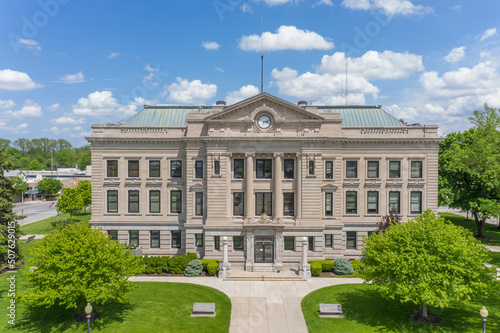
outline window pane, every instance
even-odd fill
[[[244,178],[244,159],[234,159],[234,178],[236,178],[240,179]]]
[[[129,160],[128,163],[129,170],[128,171],[128,177],[139,177],[139,161],[135,161]]]
[[[111,190],[107,191],[107,212],[110,213],[117,213],[118,211],[118,191],[116,190]]]
[[[308,236],[308,250],[310,251],[314,251],[314,237],[312,236]]]
[[[118,161],[116,160],[108,160],[107,163],[107,177],[118,177]]]
[[[111,239],[112,240],[117,241],[118,239],[118,234],[117,230],[108,230],[107,232]]]
[[[422,193],[420,192],[411,192],[411,206],[410,208],[411,214],[421,214],[422,212]]]
[[[195,234],[196,247],[202,247],[204,246],[203,241],[203,234]]]
[[[292,236],[285,236],[284,239],[284,248],[285,250],[289,250],[293,251],[295,247],[294,241],[294,237]]]
[[[203,161],[196,161],[195,164],[195,178],[203,178]]]
[[[395,210],[398,213],[400,213],[400,192],[389,192],[389,211]]]
[[[151,161],[149,162],[150,168],[150,172],[149,176],[152,177],[160,177],[160,161]]]
[[[329,234],[325,235],[325,247],[333,247],[333,236],[332,234]]]
[[[171,232],[172,242],[172,248],[181,248],[181,231],[179,230],[175,230]]]
[[[171,191],[171,213],[181,213],[182,209],[181,208],[182,199],[181,198],[181,191]]]
[[[214,160],[214,174],[219,175],[220,173],[220,161],[216,160],[215,162]]]
[[[198,216],[202,216],[203,214],[203,192],[196,192],[195,195],[195,215]]]
[[[294,160],[292,159],[285,159],[284,162],[284,178],[287,179],[294,179]]]
[[[138,213],[139,211],[139,191],[135,190],[133,190],[128,192],[129,198],[129,213]]]
[[[160,231],[150,231],[150,243],[151,241],[150,247],[153,248],[160,248]]]
[[[214,249],[218,251],[220,251],[220,236],[214,236]]]
[[[326,161],[325,164],[325,178],[328,179],[333,179],[333,161]]]
[[[182,178],[182,161],[178,160],[174,160],[172,161],[171,162],[171,177],[174,178]]]
[[[309,171],[309,175],[314,175],[315,168],[314,161],[309,161],[309,167],[308,165]]]
[[[256,178],[265,179],[271,179],[272,177],[272,160],[270,159],[257,159],[256,162]]]
[[[346,161],[346,178],[357,178],[357,161]]]
[[[283,193],[284,209],[284,213],[283,211],[284,216],[294,216],[294,193]]]
[[[325,193],[325,215],[328,216],[333,216],[333,193]]]
[[[139,245],[139,231],[135,230],[131,230],[130,232],[129,230],[129,245]]]
[[[237,250],[243,250],[243,236],[235,236],[233,237],[233,241],[234,249]]]
[[[357,192],[353,191],[349,191],[347,192],[346,193],[346,213],[351,214],[349,213],[353,214],[357,213]]]
[[[356,232],[352,231],[348,231],[347,233],[346,231],[346,248],[349,249],[356,249]]]
[[[266,215],[271,216],[272,214],[272,193],[256,193],[255,195],[256,201],[255,199],[256,209],[255,215],[259,216],[265,213]]]
[[[422,161],[412,161],[411,164],[411,178],[422,178]]]
[[[378,203],[379,193],[375,191],[369,191],[367,194],[367,212],[370,213],[378,213]]]
[[[244,193],[242,192],[237,192],[233,194],[233,215],[238,216],[243,216],[244,214]]]
[[[368,161],[367,172],[367,178],[379,178],[379,162],[377,161]]]
[[[150,213],[160,213],[160,191],[158,190],[153,190],[155,191],[150,191]]]
[[[400,162],[398,161],[390,161],[389,164],[389,178],[400,178]]]

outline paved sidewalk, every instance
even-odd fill
[[[133,282],[171,282],[199,284],[217,289],[227,294],[232,303],[230,333],[241,333],[254,332],[263,333],[296,333],[307,332],[307,327],[301,309],[301,302],[304,296],[315,290],[329,286],[342,284],[363,283],[360,278],[314,278],[307,281],[226,281],[213,277],[199,277],[193,278],[181,277],[141,276],[129,278]]]

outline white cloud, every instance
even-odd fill
[[[390,17],[398,15],[408,16],[418,14],[425,14],[433,12],[433,9],[430,7],[419,5],[414,5],[411,1],[405,0],[343,0],[342,4],[344,7],[356,10],[380,10]]]
[[[224,73],[224,70],[223,69],[219,67],[215,67],[216,70],[222,73]]]
[[[267,51],[274,51],[291,49],[294,50],[313,50],[315,49],[326,50],[334,48],[334,43],[316,33],[311,31],[298,29],[294,26],[287,26],[283,25],[277,29],[277,33],[264,32],[262,36],[263,40],[263,49]],[[250,35],[248,36],[243,36],[239,44],[240,49],[247,51],[261,51],[261,36],[257,35]]]
[[[316,2],[313,6],[313,8],[317,6],[325,5],[328,6],[334,6],[334,5],[331,0],[320,0]]]
[[[253,14],[254,11],[252,7],[247,3],[243,3],[240,8],[243,13],[248,13]]]
[[[20,91],[18,90],[30,90],[39,87],[29,76],[29,75],[23,72],[16,71],[8,69],[0,70],[0,89]]]
[[[59,78],[60,81],[58,82],[66,83],[70,84],[79,83],[85,82],[85,77],[81,70],[80,72],[73,74],[67,74],[62,77]]]
[[[145,71],[152,72],[157,72],[158,70],[157,66],[156,68],[151,66],[150,64],[146,64],[143,68]]]
[[[60,124],[75,125],[83,124],[85,123],[85,119],[83,118],[76,119],[68,116],[63,116],[61,117],[52,119],[52,122],[56,124]]]
[[[413,54],[407,52],[399,53],[387,50],[381,53],[374,51],[368,51],[363,56],[356,58],[348,58],[348,64],[349,74],[362,76],[367,79],[397,79],[406,77],[415,72],[425,70],[422,61],[422,56]],[[328,55],[323,56],[319,70],[320,73],[339,74],[345,72],[346,65],[345,54],[342,52],[337,52],[330,56]]]
[[[96,91],[85,97],[83,97],[78,100],[78,104],[73,106],[73,113],[77,115],[98,117],[109,116],[126,117],[134,115],[137,109],[137,105],[134,105],[133,102],[126,105],[119,104],[113,96],[111,91]]]
[[[112,53],[108,56],[109,59],[110,57],[110,59],[118,56],[119,54],[120,56],[120,53],[114,52]]]
[[[484,41],[484,40],[497,34],[497,30],[496,28],[492,28],[484,31],[484,32],[481,36],[477,36],[480,38],[480,41]]]
[[[181,77],[177,77],[177,83],[173,83],[165,88],[169,93],[168,99],[176,102],[190,104],[205,104],[206,100],[207,100],[215,96],[217,91],[217,86],[214,84],[204,84],[199,80],[188,81],[187,79],[182,79]]]
[[[462,5],[454,5],[456,6],[451,6],[450,9],[455,10],[461,9],[462,7]]]
[[[16,105],[13,100],[0,100],[0,109],[5,109],[14,107]]]
[[[233,91],[228,93],[226,97],[226,101],[228,105],[231,105],[251,97],[256,95],[259,94],[259,90],[256,86],[252,85],[247,85],[242,87],[237,91]]]
[[[50,111],[54,111],[58,109],[60,105],[57,103],[55,103],[46,108]]]
[[[292,1],[293,0],[265,0],[265,3],[270,6],[280,5],[285,4]]]
[[[202,42],[202,45],[205,49],[210,50],[216,50],[221,46],[216,42],[204,42],[206,41]]]
[[[42,49],[40,45],[39,45],[37,41],[29,39],[25,39],[21,38],[19,40],[19,45],[25,47],[33,52],[33,53],[38,54]]]
[[[466,47],[465,46],[461,46],[461,47],[454,48],[450,51],[448,55],[443,58],[446,61],[450,63],[454,64],[458,62],[463,59],[464,59],[465,55],[465,51]]]
[[[26,101],[25,105],[19,110],[17,111],[8,110],[3,112],[2,114],[7,117],[20,118],[38,118],[42,116],[41,106],[39,104],[35,103],[31,103],[31,101]]]
[[[25,134],[30,132],[28,129],[28,125],[27,123],[23,123],[19,125],[15,126],[10,126],[6,124],[8,123],[2,122],[0,120],[0,130],[3,134],[5,132],[14,133],[18,135],[21,134]]]

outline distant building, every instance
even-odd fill
[[[144,255],[171,255],[194,251],[204,258],[222,258],[221,236],[229,237],[229,260],[235,266],[244,266],[248,271],[265,265],[294,266],[300,261],[302,237],[308,237],[310,259],[353,258],[359,257],[362,239],[373,231],[382,217],[395,207],[404,220],[416,216],[426,209],[437,210],[438,149],[440,141],[437,126],[406,125],[377,106],[309,106],[305,101],[295,105],[267,93],[263,93],[228,107],[223,101],[214,106],[148,106],[121,125],[92,125],[92,136],[86,139],[91,143],[93,173],[92,177],[93,205],[91,224],[102,228],[116,240],[142,245]]]

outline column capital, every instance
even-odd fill
[[[245,155],[245,157],[255,157],[255,153],[253,152],[246,152]]]
[[[276,157],[280,157],[283,158],[284,154],[283,152],[276,152],[274,153],[273,154],[273,155],[276,159]]]

